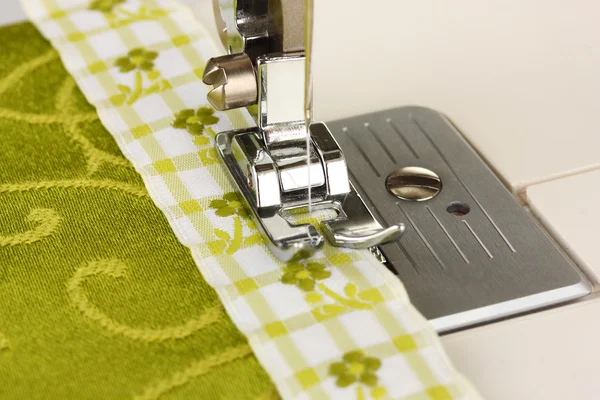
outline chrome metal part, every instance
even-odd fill
[[[260,55],[274,53],[288,53],[303,52],[305,48],[305,20],[306,13],[305,4],[306,0],[235,0],[213,0],[213,7],[221,40],[230,54],[244,52],[249,55],[253,64]]]
[[[391,270],[401,279],[414,305],[441,332],[490,321],[560,303],[589,294],[591,285],[504,186],[445,117],[434,111],[417,107],[406,107],[328,123],[329,128],[345,154],[352,183],[375,217],[385,225],[401,220],[406,222],[406,231],[401,240],[378,246]],[[404,201],[391,194],[386,186],[387,177],[408,164],[436,172],[444,188],[427,201]]]
[[[203,76],[203,82],[208,85],[212,85],[213,89],[208,93],[207,98],[212,106],[219,111],[248,106],[256,103],[257,97],[257,83],[253,65],[249,57],[243,53],[238,53],[212,58],[210,59],[205,68]]]
[[[256,135],[236,135],[226,142],[226,147],[218,143],[219,148],[230,151],[235,160],[236,170],[240,172],[241,176],[245,177],[247,189],[251,191],[254,202],[258,208],[273,207],[280,206],[282,202],[281,198],[279,176],[275,163],[268,152],[264,151],[260,138]]]
[[[437,174],[429,169],[418,167],[402,167],[390,173],[385,182],[386,187],[389,192],[400,199],[411,201],[422,201],[429,200],[438,195],[442,188],[442,182]]]
[[[227,50],[230,54],[241,53],[248,53],[253,63],[259,55],[269,53],[269,15],[268,0],[213,0],[213,7],[221,40]]]
[[[273,180],[274,163],[270,162],[264,151],[262,150],[257,130],[239,132],[227,132],[218,134],[216,140],[217,149],[229,170],[233,181],[245,203],[245,206],[251,213],[272,252],[279,258],[286,261],[295,256],[309,257],[315,251],[322,246],[324,238],[313,225],[308,224],[300,225],[292,225],[285,217],[281,198],[277,199],[278,187],[276,191],[269,185],[273,183],[278,186],[277,177]],[[246,153],[238,154],[235,146],[236,142],[245,144]],[[258,179],[250,183],[247,173],[258,170]],[[260,179],[262,173],[265,178],[266,184]]]
[[[330,243],[337,247],[362,248],[368,248],[389,242],[393,242],[399,240],[405,230],[404,224],[391,224],[388,228],[383,228],[381,224],[377,221],[354,188],[354,186],[345,198],[343,202],[343,208],[339,211],[344,211],[337,218],[320,222],[324,234]]]
[[[264,139],[267,146],[277,143],[284,145],[304,145],[308,133],[304,117],[304,76],[305,58],[302,54],[286,55],[276,54],[259,58],[257,62],[259,89],[258,100],[259,118],[258,123],[259,127],[264,133]]]
[[[382,264],[387,264],[387,260],[379,248],[380,247],[375,246],[368,249],[373,256]]]
[[[322,123],[316,123],[311,126],[312,138],[320,159],[322,160],[325,177],[325,182],[327,186],[327,192],[332,196],[343,195],[350,192],[350,184],[346,162],[343,154],[337,143],[330,134],[328,128]]]
[[[223,20],[221,31],[226,30],[229,50],[244,52],[215,58],[208,62],[203,79],[205,83],[215,85],[207,99],[219,110],[242,107],[258,102],[258,127],[247,131],[220,133],[217,137],[217,148],[246,204],[274,253],[285,261],[299,255],[308,256],[321,246],[326,237],[335,247],[366,248],[401,238],[405,225],[394,223],[384,226],[377,220],[350,183],[343,153],[325,125],[315,123],[310,130],[311,118],[310,84],[304,52],[305,21],[312,21],[312,16],[305,16],[305,0],[237,0],[233,5],[220,2]],[[289,213],[295,210],[316,210],[325,208],[335,210],[338,216],[320,223],[322,234],[311,224],[293,225]],[[307,11],[312,12],[311,1]],[[264,48],[266,36],[269,45]],[[241,39],[241,47],[235,44]]]
[[[257,79],[253,68],[263,56],[279,54],[279,60],[275,60],[271,56],[271,62],[297,61],[296,55],[303,57],[305,48],[305,0],[212,0],[221,41],[228,50],[229,55],[209,59],[203,79],[205,83],[216,86],[209,94],[209,101],[219,110],[225,110],[253,105],[257,100]],[[302,66],[301,83],[304,92],[304,68]],[[294,104],[287,106],[287,110],[294,110]],[[302,100],[304,110],[304,93]],[[288,82],[295,82],[289,78]],[[305,130],[304,137],[308,135]],[[275,94],[275,89],[270,90]]]
[[[398,240],[404,231],[404,224],[392,224],[387,228],[379,223],[353,187],[346,181],[348,190],[343,192],[340,185],[330,185],[327,180],[323,185],[313,187],[311,192],[314,210],[333,209],[339,214],[334,218],[320,222],[322,235],[311,224],[294,225],[287,214],[295,210],[306,210],[308,193],[306,188],[285,192],[280,188],[281,177],[278,172],[278,167],[261,141],[259,128],[247,130],[221,133],[217,135],[217,149],[229,171],[234,182],[246,203],[246,207],[250,210],[273,253],[282,260],[288,260],[299,255],[308,257],[321,247],[326,237],[335,246],[358,248],[367,248],[389,241]],[[323,124],[314,124],[311,128],[311,145],[319,159],[319,164],[339,167],[341,162],[345,166],[345,160],[335,140]],[[330,191],[331,187],[337,188],[335,193]]]
[[[258,126],[267,150],[274,161],[280,174],[282,191],[287,192],[308,188],[310,179],[310,185],[317,187],[325,184],[325,174],[319,158],[312,145],[307,140],[308,131],[304,118],[304,55],[270,55],[261,57],[257,61],[259,88]]]
[[[309,188],[309,174],[306,169],[310,168],[310,185],[316,187],[325,185],[326,179],[321,161],[317,152],[315,151],[314,146],[309,146],[310,161],[309,168],[307,165],[307,149],[303,142],[301,146],[272,146],[269,152],[279,172],[281,189],[284,192],[292,192],[301,189]]]

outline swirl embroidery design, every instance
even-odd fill
[[[55,131],[64,134],[83,155],[86,162],[85,173],[69,179],[8,183],[0,183],[0,194],[21,193],[32,191],[89,189],[117,191],[136,197],[148,197],[144,186],[108,179],[93,179],[94,175],[106,164],[121,168],[134,168],[126,159],[98,148],[84,133],[84,123],[99,121],[96,112],[81,112],[75,103],[76,81],[69,75],[56,93],[54,113],[31,113],[0,107],[0,118],[36,125],[57,125],[63,128]],[[105,313],[90,301],[86,295],[83,285],[86,280],[102,275],[118,279],[125,276],[128,267],[121,261],[113,259],[90,262],[78,269],[67,283],[67,292],[71,301],[81,314],[107,331],[137,341],[148,343],[158,343],[163,341],[183,339],[216,322],[225,315],[221,306],[206,310],[203,314],[179,325],[155,329],[129,326],[116,320]],[[111,100],[119,104],[132,104],[143,96],[167,89],[170,85],[153,66],[159,54],[139,47],[116,60],[115,64],[121,73],[131,75],[133,84],[119,86],[121,94]],[[173,373],[170,377],[152,384],[136,398],[155,399],[221,366],[252,355],[252,350],[246,343],[225,350],[217,355],[195,361],[185,370]],[[0,247],[35,243],[53,234],[61,224],[61,217],[57,211],[47,208],[34,208],[27,217],[27,221],[38,224],[34,228],[21,233],[0,235]],[[135,15],[124,7],[125,0],[98,0],[90,2],[89,11],[103,12],[113,27],[144,19],[156,19],[167,12],[142,6]],[[219,122],[211,109],[205,108],[183,112],[175,123],[177,129],[183,128],[195,134],[195,142],[202,147],[210,140],[204,134],[214,138],[214,132],[208,127]],[[38,68],[58,59],[58,54],[54,49],[49,51],[19,66],[0,81],[0,95]],[[5,334],[0,331],[0,353],[10,348],[11,344]],[[216,156],[205,148],[201,158],[207,162]],[[267,397],[262,396],[265,400],[272,398],[270,390]]]
[[[82,188],[89,188],[107,190],[117,190],[138,197],[144,197],[148,195],[144,188],[139,186],[117,181],[85,179],[95,173],[104,162],[120,167],[132,168],[130,164],[122,157],[110,154],[97,148],[81,133],[80,124],[86,122],[92,122],[98,120],[96,112],[79,112],[74,106],[73,91],[75,87],[75,81],[69,76],[65,80],[58,92],[55,101],[55,114],[43,114],[18,111],[8,108],[0,107],[0,118],[36,125],[50,125],[57,124],[61,125],[66,129],[60,131],[65,133],[73,143],[79,146],[87,162],[87,170],[86,177],[79,179],[0,184],[0,194],[24,192],[35,190],[45,190],[53,188],[71,189]],[[0,247],[34,244],[50,236],[58,229],[62,219],[58,212],[49,208],[33,208],[25,219],[30,223],[34,223],[38,226],[24,232],[12,234],[0,234]],[[58,59],[58,53],[53,49],[20,65],[0,81],[0,96],[36,69]],[[0,351],[8,349],[10,345],[8,338],[0,331]]]
[[[113,259],[90,262],[87,266],[80,268],[68,282],[67,291],[72,302],[85,317],[96,322],[105,329],[115,334],[119,334],[134,340],[146,342],[158,342],[173,339],[182,339],[215,322],[224,315],[221,307],[216,307],[207,311],[199,317],[191,320],[179,326],[169,327],[158,329],[130,327],[117,321],[105,314],[88,300],[81,286],[84,281],[91,277],[103,274],[115,278],[121,278],[125,275],[127,267],[122,261]]]
[[[4,236],[0,235],[0,247],[5,246],[12,246],[24,244],[30,244],[41,240],[46,237],[51,235],[57,228],[60,222],[61,218],[55,210],[41,208],[39,209],[33,209],[29,214],[27,218],[28,221],[38,223],[37,227],[25,232],[20,233],[9,236]]]
[[[67,291],[72,302],[85,317],[97,323],[103,328],[115,334],[121,335],[130,339],[149,343],[158,342],[174,339],[183,339],[211,324],[217,322],[223,315],[223,311],[220,306],[209,310],[199,317],[188,321],[182,325],[158,329],[130,327],[115,320],[105,314],[88,300],[81,286],[86,279],[99,275],[105,275],[115,278],[121,278],[125,275],[127,267],[121,260],[110,259],[91,262],[77,271],[67,284]],[[202,376],[214,369],[234,361],[252,355],[252,350],[248,344],[242,344],[205,359],[195,361],[183,371],[178,371],[168,378],[151,385],[134,399],[143,400],[158,399],[163,395],[186,384],[192,379]]]

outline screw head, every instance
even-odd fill
[[[208,93],[207,98],[211,105],[216,109],[220,111],[249,106],[255,104],[257,100],[257,83],[254,68],[250,59],[245,53],[238,53],[212,58],[208,61],[203,74],[203,82],[208,85],[212,85],[213,89]]]
[[[422,167],[409,166],[401,168],[389,174],[386,180],[386,187],[389,192],[400,199],[408,201],[425,201],[433,198],[442,190],[442,184],[441,180],[437,174],[430,170]]]

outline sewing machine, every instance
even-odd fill
[[[220,109],[258,104],[259,130],[222,134],[219,148],[236,184],[245,195],[274,252],[284,259],[297,255],[299,248],[308,255],[327,240],[335,245],[368,248],[404,282],[413,302],[439,332],[452,361],[488,399],[548,399],[589,398],[600,391],[596,362],[600,353],[599,299],[593,294],[600,271],[593,227],[599,220],[600,174],[599,137],[593,130],[600,122],[596,99],[600,84],[596,76],[600,61],[595,29],[599,7],[584,1],[567,6],[558,1],[511,4],[499,3],[379,0],[368,4],[355,0],[315,0],[311,56],[314,103],[313,113],[305,116],[305,76],[304,13],[294,8],[294,0],[278,12],[280,38],[275,53],[261,41],[269,10],[248,8],[244,21],[257,23],[235,37],[236,9],[214,16],[211,1],[188,1],[196,17],[210,30],[215,43],[225,42],[238,57],[212,60],[203,78],[216,89],[210,101]],[[331,209],[344,216],[324,224],[323,236],[309,226],[296,230],[281,218],[281,210],[305,209],[310,207]],[[233,92],[222,84],[224,73],[241,83],[241,89]],[[24,18],[10,4],[3,15],[6,23]],[[249,165],[259,152],[270,157],[260,165]],[[326,122],[314,125],[307,142],[306,119]],[[251,36],[257,46],[244,54],[244,41]],[[237,0],[237,7],[253,3]],[[283,26],[296,28],[284,33]]]
[[[273,204],[280,213],[305,205],[311,195],[317,206],[332,207],[342,216],[321,224],[325,239],[338,246],[370,248],[404,282],[413,302],[439,332],[453,361],[489,399],[556,399],[589,397],[600,390],[594,365],[600,352],[597,337],[600,327],[593,317],[600,307],[593,293],[600,259],[592,250],[593,224],[600,221],[594,200],[599,200],[598,139],[592,130],[600,122],[593,97],[600,87],[593,71],[600,63],[593,38],[595,6],[568,7],[556,3],[507,5],[380,0],[365,7],[363,1],[315,1],[310,77],[314,80],[314,121],[327,120],[326,125],[313,124],[311,160],[297,156],[306,152],[305,116],[300,113],[272,118],[284,103],[300,109],[305,93],[301,90],[305,77],[300,67],[279,73],[276,63],[304,64],[302,44],[291,45],[286,55],[284,40],[295,35],[277,27],[275,57],[255,44],[268,34],[267,10],[252,9],[252,2],[237,2],[238,9],[217,11],[215,30],[226,44],[232,29],[239,35],[229,53],[242,54],[244,38],[249,48],[244,66],[221,57],[208,70],[224,73],[246,69],[253,90],[237,106],[258,103],[259,128],[240,134],[259,138],[251,144],[238,133],[222,136],[221,153],[277,255],[288,259],[299,237],[309,247],[314,244],[314,231],[281,233],[289,226],[261,220]],[[267,179],[248,167],[248,159],[261,152],[271,156],[266,167],[280,191],[272,203],[268,203],[269,185],[253,186]],[[283,21],[292,32],[302,20],[291,1],[276,10],[275,26]],[[213,76],[204,82],[217,85],[212,99],[217,108],[230,108],[222,102],[227,93]],[[212,24],[209,4],[195,4],[195,13],[206,25]],[[282,159],[273,143],[288,145],[292,159]],[[325,195],[316,189],[348,179],[349,187],[333,186]],[[327,166],[329,162],[346,162],[348,175]],[[315,180],[311,194],[306,189],[307,169]],[[297,138],[291,133],[279,142],[291,125],[297,127]],[[416,103],[430,108],[404,107]]]

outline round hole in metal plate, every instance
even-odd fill
[[[389,192],[400,199],[408,201],[423,201],[431,199],[437,195],[442,190],[442,182],[438,175],[434,172],[428,169],[420,167],[411,166],[401,168],[389,174],[386,179],[386,187]]]
[[[446,211],[451,214],[457,216],[463,216],[469,213],[470,211],[470,207],[467,203],[459,201],[456,201],[451,203],[447,205]]]

